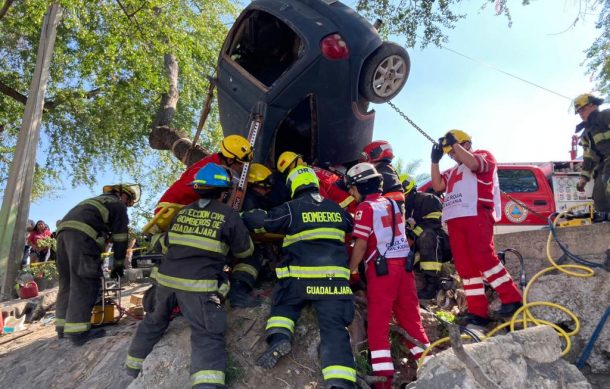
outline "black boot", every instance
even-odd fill
[[[438,293],[440,285],[440,281],[439,277],[426,274],[424,274],[425,284],[423,288],[418,291],[418,299],[426,300],[431,299],[435,299]]]
[[[510,319],[513,315],[523,304],[519,300],[519,302],[510,303],[501,305],[500,309],[497,310],[490,313],[490,316],[496,319]]]
[[[58,339],[63,339],[64,337],[64,331],[63,327],[56,327],[56,331]]]
[[[488,318],[485,318],[480,316],[469,313],[465,314],[467,315],[462,316],[457,319],[457,323],[461,326],[466,327],[470,326],[481,327],[486,327],[492,321]]]
[[[228,297],[231,307],[238,308],[243,308],[256,307],[261,305],[261,300],[251,296],[249,292],[250,289],[249,286],[238,280],[232,282]]]
[[[81,346],[90,340],[102,337],[106,335],[104,328],[95,328],[88,331],[76,334],[69,334],[67,335],[71,342],[76,346]]]
[[[268,348],[257,360],[256,364],[264,368],[269,369],[273,368],[282,357],[290,353],[291,349],[291,344],[289,339],[285,336],[278,336],[277,339],[273,339]]]

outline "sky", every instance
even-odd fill
[[[594,84],[585,73],[584,52],[600,33],[594,28],[598,14],[589,15],[569,29],[578,14],[578,0],[537,0],[524,7],[519,0],[510,2],[513,25],[509,28],[505,16],[494,16],[492,5],[480,11],[483,0],[470,0],[458,12],[469,14],[449,34],[448,48],[477,61],[470,60],[446,49],[430,46],[424,49],[408,49],[411,59],[411,72],[406,85],[393,102],[435,140],[452,128],[461,129],[471,135],[474,147],[491,151],[499,162],[530,162],[568,160],[573,127],[581,121],[570,109],[572,98],[581,93],[594,91]],[[376,117],[374,138],[388,140],[392,145],[396,156],[406,161],[422,160],[418,173],[428,173],[431,144],[387,105],[375,105]],[[53,228],[55,221],[62,218],[70,208],[82,200],[100,193],[102,185],[118,181],[128,181],[130,177],[117,177],[107,173],[93,189],[85,186],[70,188],[69,179],[65,179],[65,188],[52,197],[35,201],[30,208],[30,219],[43,219]],[[555,92],[555,94],[506,75],[504,71]],[[448,157],[441,160],[441,169],[449,168],[453,163]],[[161,194],[150,194],[143,187],[143,195],[158,198]],[[398,43],[405,43],[399,36],[391,38]]]

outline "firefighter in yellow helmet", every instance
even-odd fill
[[[415,254],[415,269],[421,272],[425,283],[418,291],[418,299],[430,299],[435,298],[440,286],[440,273],[443,262],[451,261],[451,255],[448,236],[442,227],[442,202],[437,196],[431,193],[425,193],[417,191],[417,184],[414,178],[407,174],[400,176],[405,197],[405,211],[407,235],[413,242],[413,250]]]
[[[229,135],[222,140],[220,152],[212,154],[191,165],[166,191],[160,198],[155,211],[155,214],[164,207],[172,207],[176,210],[199,199],[188,184],[193,181],[195,175],[201,168],[210,163],[214,163],[223,166],[225,166],[239,174],[244,163],[252,161],[253,155],[253,150],[247,139],[239,135]],[[165,230],[172,218],[173,214],[164,218],[158,224],[161,229]]]
[[[351,232],[353,220],[340,206],[320,195],[318,179],[312,168],[300,166],[291,170],[287,178],[287,185],[291,194],[292,200],[266,212],[257,210],[244,214],[243,219],[251,230],[264,228],[267,232],[285,233],[282,250],[283,257],[276,269],[278,281],[273,298],[273,303],[266,327],[268,349],[257,359],[257,364],[268,369],[272,367],[291,350],[291,342],[301,310],[309,302],[316,309],[321,339],[320,345],[321,367],[326,387],[354,388],[356,380],[355,364],[346,327],[351,323],[354,313],[352,293],[348,283],[350,273],[347,267],[348,253],[344,242],[346,233]]]
[[[91,311],[97,299],[101,284],[102,271],[100,258],[108,239],[113,242],[114,259],[111,278],[123,276],[124,264],[128,240],[128,218],[127,209],[139,201],[141,188],[136,184],[118,184],[104,186],[102,195],[82,201],[68,212],[62,219],[57,229],[57,267],[59,275],[59,288],[56,305],[56,331],[59,338],[68,337],[77,347],[92,339],[105,335],[103,328],[91,329]]]
[[[228,297],[231,306],[241,308],[259,306],[261,301],[251,296],[250,293],[254,286],[258,277],[263,261],[263,249],[260,244],[255,244],[255,248],[252,255],[235,265],[232,271],[230,281],[231,287]],[[243,209],[244,212],[255,209],[270,210],[272,205],[268,195],[273,185],[273,176],[271,170],[259,163],[252,163],[249,168],[247,179],[248,183]]]
[[[354,199],[343,186],[343,182],[338,175],[328,170],[311,166],[319,181],[319,190],[321,195],[325,198],[332,200],[351,213],[355,212],[356,204]],[[277,163],[277,168],[279,172],[288,175],[294,169],[299,166],[308,166],[301,156],[291,151],[285,151],[279,156]]]
[[[583,148],[583,167],[577,187],[578,191],[583,191],[587,182],[594,178],[593,193],[594,207],[597,212],[596,220],[601,221],[610,220],[610,109],[600,111],[599,106],[603,103],[603,99],[594,96],[588,93],[577,96],[574,100],[574,112],[579,115],[582,121],[576,128],[576,133],[583,131],[580,137],[580,142]]]

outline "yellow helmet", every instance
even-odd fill
[[[319,189],[319,181],[313,169],[309,167],[303,166],[299,166],[291,170],[287,178],[286,184],[288,188],[290,188],[292,198],[300,191],[305,189],[312,188]]]
[[[221,147],[221,153],[224,157],[237,160],[241,162],[250,162],[253,157],[253,151],[251,146],[247,139],[239,135],[229,135],[222,140]]]
[[[294,152],[290,151],[284,151],[279,157],[277,163],[277,168],[280,173],[283,173],[290,168],[292,164],[296,162],[296,165],[291,168],[298,166],[304,166],[306,165],[302,158],[302,156]]]
[[[404,175],[400,175],[400,180],[402,184],[404,194],[408,194],[417,189],[417,184],[414,178],[412,177],[408,174],[402,174]]]
[[[443,141],[441,145],[445,154],[447,154],[452,150],[451,146],[447,145],[445,139],[446,135],[450,133],[451,133],[460,144],[465,142],[467,141],[471,141],[471,137],[465,132],[457,129],[453,129],[447,132],[447,133],[444,138],[443,136]]]
[[[117,193],[119,194],[126,193],[130,200],[130,202],[128,206],[132,206],[137,203],[140,199],[141,195],[141,188],[139,184],[134,184],[118,183],[120,184],[108,185],[103,186],[103,194],[110,193]]]
[[[580,109],[589,104],[592,104],[598,106],[602,104],[604,100],[593,95],[589,93],[584,93],[577,96],[573,101],[573,103],[575,114],[577,114]]]
[[[247,178],[248,184],[269,188],[272,186],[272,173],[270,169],[263,165],[258,163],[252,163],[249,168]]]

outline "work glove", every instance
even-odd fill
[[[110,276],[112,278],[124,277],[124,261],[122,260],[115,260],[113,264],[113,267]]]
[[[432,163],[437,164],[439,163],[444,154],[442,149],[441,147],[442,139],[443,138],[439,139],[439,143],[435,143],[432,148],[431,155],[431,159]]]
[[[448,132],[444,138],[444,142],[443,146],[451,146],[457,143],[459,143],[458,142],[454,135],[450,132]]]
[[[581,192],[584,192],[585,187],[588,181],[585,177],[580,177],[578,182],[576,185],[576,189]]]

